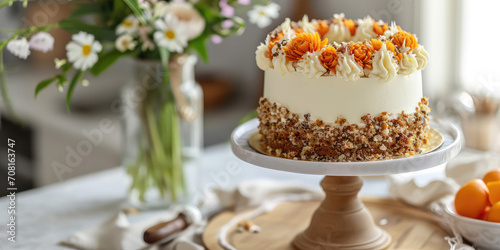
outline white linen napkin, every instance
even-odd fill
[[[59,243],[63,245],[85,250],[144,249],[181,250],[200,250],[204,249],[200,237],[206,223],[206,221],[195,225],[190,226],[178,234],[178,235],[172,242],[167,245],[154,245],[150,246],[143,242],[143,232],[148,228],[161,222],[170,220],[176,217],[178,209],[166,210],[164,214],[135,224],[130,224],[126,216],[123,212],[119,212],[103,223],[94,227],[74,234]],[[236,188],[227,190],[219,189],[212,190],[215,194],[216,199],[210,196],[205,196],[205,200],[200,201],[200,209],[203,211],[215,206],[218,210],[233,209],[239,211],[250,207],[254,207],[269,199],[292,194],[309,193],[313,198],[320,199],[325,195],[319,190],[314,190],[302,187],[304,185],[294,182],[280,182],[268,180],[248,180],[240,183]]]
[[[434,215],[434,219],[439,222],[444,229],[455,236],[447,238],[451,250],[468,250],[474,248],[463,243],[461,236],[456,233],[450,218],[447,218],[446,213],[441,213],[442,209],[442,200],[454,195],[462,185],[472,179],[477,178],[481,179],[489,170],[500,167],[500,156],[493,153],[486,153],[469,150],[464,150],[456,157],[449,162],[446,167],[446,178],[433,181],[424,186],[417,185],[414,179],[409,179],[396,174],[389,177],[390,183],[390,192],[392,196],[414,206],[426,209]]]

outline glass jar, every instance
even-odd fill
[[[129,200],[132,205],[142,208],[164,208],[169,205],[179,203],[189,203],[198,182],[198,159],[201,155],[203,142],[203,96],[201,86],[194,80],[194,67],[196,63],[196,57],[191,55],[176,55],[171,58],[166,71],[161,62],[155,61],[137,61],[136,76],[125,88],[122,94],[123,114],[123,136],[124,140],[123,163],[130,178],[129,195]]]

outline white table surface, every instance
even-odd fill
[[[17,194],[17,226],[16,243],[7,242],[7,215],[8,201],[6,197],[0,198],[0,223],[2,231],[0,238],[0,249],[68,249],[63,246],[59,246],[58,242],[74,233],[94,226],[109,218],[119,210],[128,207],[126,200],[126,175],[121,167],[65,181],[55,184],[23,192]],[[236,158],[230,150],[230,145],[226,143],[213,146],[206,149],[204,155],[201,159],[200,169],[202,186],[216,185],[223,188],[229,188],[244,180],[255,178],[264,178],[280,180],[295,180],[314,188],[319,188],[318,184],[322,176],[307,175],[283,172],[257,167],[246,163]],[[365,183],[361,191],[362,195],[382,197],[388,197],[388,183],[386,177],[370,177],[364,179]],[[418,176],[417,181],[423,184],[444,174],[443,165],[429,170],[413,173],[412,176]],[[240,170],[238,174],[230,176],[228,181],[222,177],[227,165]],[[130,222],[152,216],[162,211],[154,211],[150,212],[143,212]]]

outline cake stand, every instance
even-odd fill
[[[263,154],[257,151],[249,145],[249,137],[256,132],[259,122],[256,118],[236,127],[231,136],[231,146],[235,155],[242,160],[254,165],[270,169],[306,174],[325,175],[321,185],[326,194],[325,198],[313,215],[309,226],[305,231],[296,236],[292,243],[299,249],[383,249],[391,243],[391,236],[375,224],[371,215],[367,209],[359,199],[357,195],[363,184],[360,176],[386,175],[411,172],[434,167],[447,162],[459,153],[461,146],[460,132],[455,126],[449,123],[440,121],[431,121],[431,126],[441,132],[445,138],[442,145],[434,151],[410,157],[379,161],[361,162],[318,162],[286,159]]]

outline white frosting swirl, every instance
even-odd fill
[[[261,45],[257,47],[256,53],[255,51],[256,57],[257,66],[262,70],[267,70],[274,67],[273,66],[273,65],[270,58],[269,58],[265,55],[269,52],[268,48],[268,45],[260,43],[262,44]]]
[[[291,28],[291,22],[289,18],[286,18],[284,22],[278,27],[277,32],[283,32],[284,36],[283,37],[280,41],[286,40],[290,40],[295,36],[296,32],[292,29]]]
[[[317,32],[317,31],[313,24],[309,22],[309,19],[307,15],[304,15],[302,20],[298,22],[299,27],[306,33],[313,33],[313,34]]]
[[[344,42],[348,42],[350,41],[352,36],[351,35],[349,28],[343,23],[344,15],[343,13],[339,15],[337,14],[334,15],[334,19],[332,23],[330,25],[329,30],[325,35],[324,37],[328,39],[329,43],[337,42],[338,43]]]
[[[346,51],[345,53],[339,54],[338,63],[336,67],[336,76],[349,81],[353,81],[357,80],[364,74],[363,69],[359,64],[355,62],[354,57],[355,56],[351,55]]]
[[[352,41],[357,42],[365,40],[369,40],[372,38],[376,38],[377,34],[373,31],[373,22],[372,17],[368,16],[363,19],[359,19],[357,20],[358,26],[356,30],[356,32],[352,39]]]
[[[429,55],[427,51],[425,50],[424,46],[420,45],[413,49],[413,53],[415,53],[416,61],[417,59],[418,65],[417,70],[422,70],[426,65],[429,60]]]
[[[374,53],[374,57],[372,63],[372,70],[368,76],[371,77],[378,78],[383,80],[388,81],[392,79],[397,75],[398,67],[397,63],[393,57],[393,51],[388,51],[385,43],[383,43],[382,47]]]
[[[319,61],[318,57],[320,54],[320,52],[309,53],[309,52],[302,56],[302,59],[297,63],[297,67],[296,70],[304,75],[309,78],[318,78],[322,76],[327,70],[322,66],[320,61]]]
[[[407,53],[403,53],[403,58],[400,60],[398,73],[406,75],[410,75],[416,71],[419,64],[418,65],[415,54]]]
[[[395,34],[399,32],[399,29],[398,31],[397,26],[395,22],[393,21],[389,27],[389,29],[384,32],[384,36],[388,38],[389,38]]]
[[[295,69],[292,62],[287,61],[284,53],[280,53],[279,55],[274,57],[272,60],[272,62],[274,69],[281,73],[281,75],[284,75],[291,72],[295,72]]]

